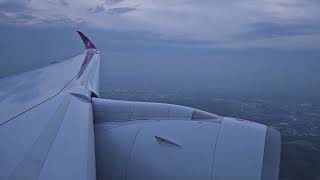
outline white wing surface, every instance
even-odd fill
[[[91,179],[95,179],[95,166],[93,124],[91,100],[91,96],[98,96],[99,70],[99,65],[100,57],[92,42],[79,32],[86,46],[85,53],[64,61],[60,63],[56,63],[44,68],[5,78],[0,80],[1,87],[0,88],[0,142],[1,146],[0,151],[0,179]]]

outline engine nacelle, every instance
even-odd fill
[[[93,101],[94,117],[96,122],[95,129],[97,179],[118,179],[122,180],[151,179],[187,179],[222,180],[238,179],[255,180],[259,179],[266,180],[278,180],[280,157],[280,135],[278,131],[260,124],[248,121],[231,118],[222,117],[187,107],[163,104],[94,99]]]

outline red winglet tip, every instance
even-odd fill
[[[89,38],[85,36],[82,32],[78,31],[77,32],[83,41],[84,44],[86,49],[96,49],[95,45],[91,42]]]

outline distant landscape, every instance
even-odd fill
[[[102,90],[102,97],[122,100],[143,101],[149,101],[165,103],[170,103],[188,106],[208,111],[222,116],[235,117],[250,120],[268,125],[277,129],[281,132],[282,140],[281,162],[280,175],[280,180],[320,180],[320,175],[319,171],[320,167],[320,101],[309,99],[302,99],[291,97],[258,97],[241,94],[237,94],[193,91],[195,92],[177,91],[164,91],[153,89],[127,89],[112,87]]]

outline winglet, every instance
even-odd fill
[[[86,49],[96,49],[95,45],[91,42],[89,38],[85,36],[82,32],[78,31],[77,32],[80,36],[83,41],[84,44]]]

